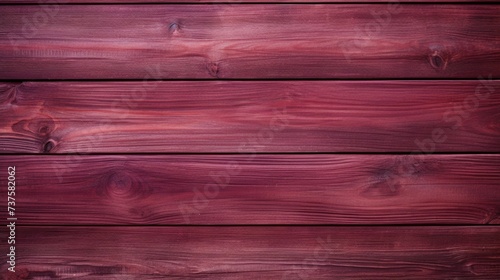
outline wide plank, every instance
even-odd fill
[[[0,84],[0,153],[140,153],[167,152],[171,153],[200,152],[256,153],[263,152],[404,152],[411,153],[456,152],[500,152],[500,108],[499,81],[484,77],[478,80],[462,81],[196,81],[177,81],[159,82],[152,80],[141,82],[29,82]]]
[[[2,185],[6,185],[8,166],[16,166],[16,217],[26,225],[147,225],[208,224],[218,225],[231,224],[478,224],[500,224],[500,155],[415,155],[411,156],[381,155],[317,155],[115,155],[85,156],[79,155],[57,156],[0,156],[0,169],[5,171],[1,178]],[[1,201],[7,201],[6,192],[0,193]],[[2,217],[8,214],[2,210]]]
[[[287,280],[310,279],[371,279],[375,280],[398,279],[466,279],[497,280],[500,276],[500,227],[27,227],[17,226],[16,231],[16,260],[15,273],[7,271],[8,264],[2,261],[1,270],[4,279],[276,279]],[[2,252],[7,252],[6,242],[1,243]],[[1,231],[2,240],[6,240],[6,233]]]
[[[157,79],[180,79],[327,78],[476,78],[480,75],[498,77],[500,58],[500,5],[415,5],[325,4],[309,5],[251,4],[247,5],[64,5],[55,7],[34,5],[0,6],[0,79],[144,79],[152,68]]]

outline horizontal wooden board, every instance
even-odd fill
[[[264,152],[416,152],[420,153],[445,152],[500,152],[500,108],[499,81],[485,77],[481,80],[461,81],[244,81],[153,82],[33,82],[0,84],[0,153],[90,153],[213,152],[251,153]]]
[[[0,6],[0,79],[143,79],[153,69],[155,77],[164,79],[183,78],[199,79],[270,78],[476,78],[480,75],[500,76],[500,36],[500,5],[494,5],[366,5],[345,4],[339,5],[255,5],[72,5],[52,7],[42,7],[38,5]]]
[[[26,225],[59,225],[150,224],[166,225],[187,224],[273,224],[498,224],[500,207],[500,155],[435,155],[415,156],[361,155],[166,155],[125,155],[117,156],[0,156],[0,169],[5,171],[1,178],[2,185],[7,185],[7,166],[16,166],[16,216]],[[7,201],[6,191],[1,193],[2,201]]]
[[[16,273],[7,271],[7,263],[3,261],[1,267],[4,279],[202,279],[278,279],[287,280],[310,279],[440,279],[466,279],[497,280],[500,276],[500,227],[248,227],[21,227],[17,226],[16,246]],[[6,242],[1,243],[2,252],[7,252]],[[5,231],[1,231],[2,240],[6,239]]]

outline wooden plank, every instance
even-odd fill
[[[499,224],[500,201],[500,155],[440,155],[408,156],[371,155],[229,155],[118,155],[112,156],[1,156],[0,170],[6,170],[1,182],[6,185],[8,166],[16,166],[16,216],[26,225],[103,225],[156,224],[160,225],[195,224]],[[4,201],[8,192],[1,192]]]
[[[7,265],[4,261],[1,266],[4,279],[77,279],[161,279],[345,279],[470,279],[495,280],[500,277],[500,227],[21,227],[17,226],[15,254],[18,258],[14,273],[7,271]],[[6,251],[6,243],[2,242],[2,252]],[[7,236],[2,230],[2,239]]]
[[[229,78],[469,78],[476,79],[478,75],[499,77],[500,56],[500,5],[406,5],[402,6],[341,4],[337,5],[256,5],[75,5],[60,6],[52,10],[35,5],[0,6],[0,79],[143,79],[151,68],[158,69],[158,77],[163,79],[180,78],[206,79]]]
[[[238,153],[273,152],[414,152],[418,153],[447,152],[500,152],[500,97],[497,93],[500,81],[485,79],[473,81],[223,81],[175,82],[33,82],[0,84],[1,99],[0,112],[0,153],[77,153],[226,152]]]

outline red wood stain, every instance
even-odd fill
[[[498,28],[500,21],[499,5],[400,5],[396,9],[392,4],[376,5],[362,4],[242,5],[59,5],[56,12],[48,14],[38,5],[0,6],[2,17],[0,31],[4,39],[0,41],[0,79],[144,79],[152,67],[161,69],[154,74],[161,79],[195,79],[342,78],[354,79],[427,78],[463,78],[476,79],[480,75],[499,75]],[[41,19],[31,19],[38,13],[45,19],[42,24],[35,24]]]
[[[34,153],[181,152],[407,152],[423,153],[444,152],[498,152],[500,148],[500,98],[498,94],[499,82],[485,77],[483,80],[471,81],[247,81],[149,82],[145,84],[141,82],[28,82],[20,84],[1,83],[3,101],[0,111],[4,116],[0,121],[0,137],[1,151],[5,153]]]
[[[367,0],[67,0],[63,1],[0,0],[0,185],[0,279],[276,279],[281,280],[326,279],[426,279],[500,279],[500,83],[500,6],[494,0],[409,0],[395,1]]]

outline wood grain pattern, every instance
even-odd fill
[[[248,81],[219,82],[215,81],[183,82],[33,82],[0,84],[0,153],[81,153],[219,152],[247,153],[270,152],[453,152],[500,152],[500,108],[499,81],[486,79],[473,81]]]
[[[262,5],[69,5],[46,11],[39,6],[0,6],[0,79],[143,79],[151,68],[160,70],[154,73],[161,79],[182,78],[203,79],[263,78],[476,78],[480,75],[500,76],[500,39],[498,35],[500,26],[500,5],[406,5],[397,9],[382,5]]]
[[[126,155],[122,156],[1,156],[0,161],[1,170],[7,170],[7,166],[16,165],[18,218],[26,225],[53,225],[158,224],[165,225],[186,224],[451,224],[498,224],[500,208],[500,155],[440,155],[408,156],[371,155],[173,155]]]
[[[16,273],[8,272],[5,257],[0,265],[0,279],[274,279],[285,280],[312,279],[437,279],[500,280],[500,97],[498,91],[500,67],[500,7],[491,0],[423,0],[417,2],[481,2],[485,5],[403,4],[374,0],[315,0],[337,4],[246,4],[254,2],[313,2],[309,0],[234,0],[153,0],[147,5],[123,5],[143,0],[55,0],[44,6],[33,0],[0,0],[0,81],[0,127],[0,184],[6,186],[7,166],[16,166]],[[0,254],[9,253],[7,238],[6,229],[0,231]],[[268,81],[264,79],[335,79],[339,81]],[[195,81],[199,79],[245,79],[233,81]],[[90,3],[114,5],[58,5],[63,4]],[[7,201],[5,188],[0,194],[0,201]],[[189,81],[157,81],[170,79],[193,79]],[[0,219],[6,220],[6,211],[0,211]]]
[[[6,264],[1,264],[5,279],[222,279],[279,279],[283,280],[310,279],[420,279],[468,279],[495,280],[500,277],[500,227],[306,227],[99,227],[20,227],[17,248],[20,258],[16,268],[16,276],[6,271]]]

